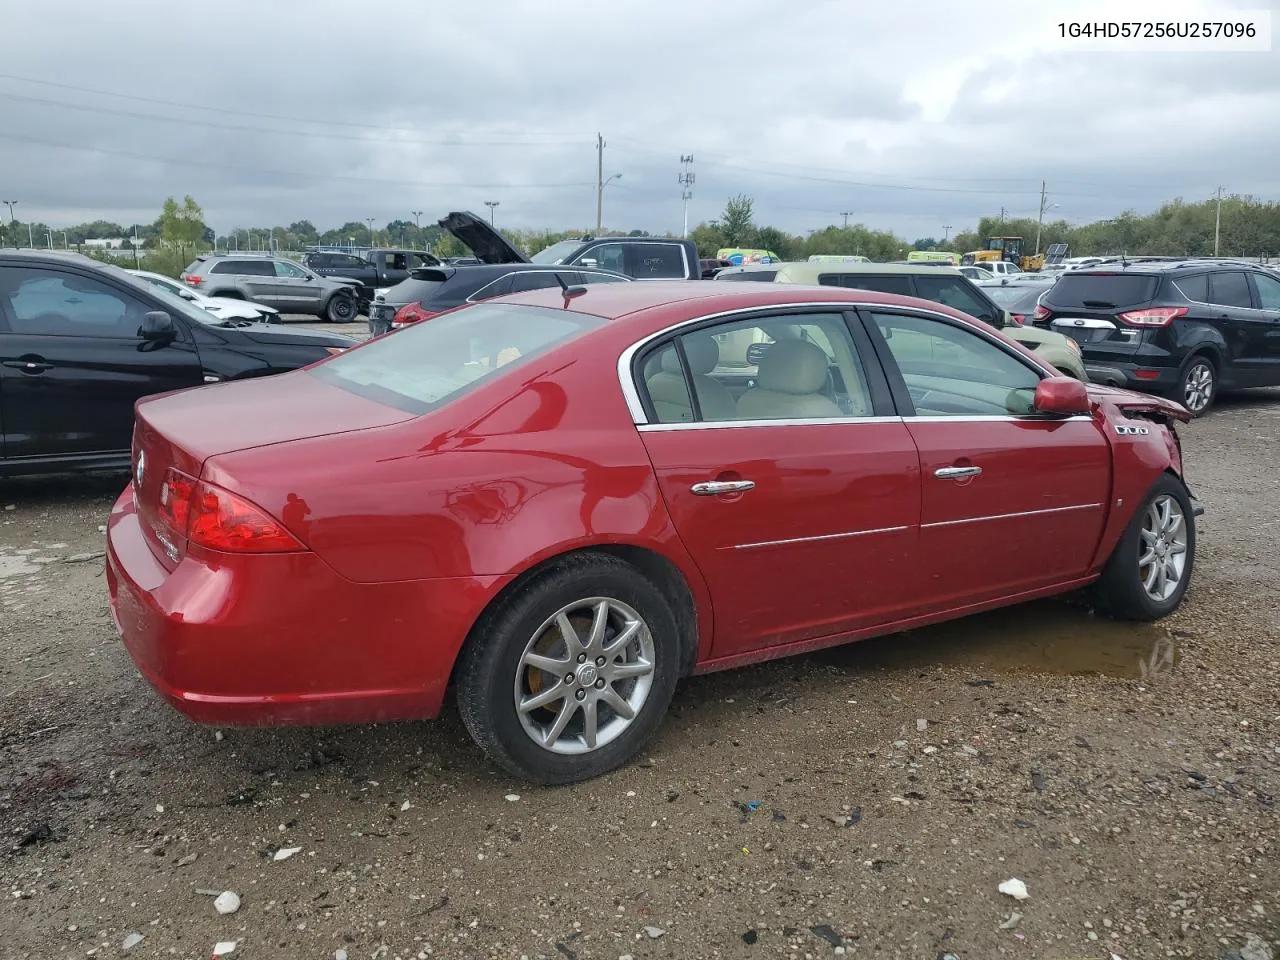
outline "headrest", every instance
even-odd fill
[[[684,337],[682,341],[687,360],[694,375],[705,375],[711,373],[719,363],[719,347],[713,336],[709,334],[696,333]],[[668,373],[682,374],[682,372],[676,350],[666,350],[662,356],[662,369]]]
[[[822,349],[809,342],[801,340],[780,340],[771,345],[759,363],[757,381],[759,388],[775,392],[800,395],[819,393],[828,380],[829,359]]]

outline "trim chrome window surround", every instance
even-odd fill
[[[1075,415],[1068,417],[1039,417],[1032,414],[1023,416],[1007,415],[911,416],[857,417],[794,419],[789,418],[669,423],[645,423],[636,425],[639,432],[669,432],[710,429],[749,428],[788,426],[840,426],[894,423],[965,423],[994,422],[1025,423],[1045,422],[1055,424],[1071,422],[1094,422],[1090,415]]]
[[[842,300],[786,302],[739,308],[700,316],[672,324],[633,343],[620,353],[617,366],[619,384],[634,424],[638,426],[656,427],[705,428],[712,426],[774,425],[782,423],[816,423],[821,422],[844,423],[865,421],[884,422],[891,417],[822,419],[794,421],[715,421],[676,425],[650,424],[632,374],[632,366],[636,355],[649,344],[686,328],[732,317],[783,310],[818,312],[822,309],[836,309],[842,312],[861,309],[875,309],[938,318],[979,336],[1015,359],[1036,370],[1042,379],[1059,375],[1052,367],[1011,348],[1004,342],[991,336],[977,326],[961,321],[947,314],[925,308],[875,302]],[[937,419],[959,421],[961,417]],[[1010,417],[1015,420],[1027,419]]]

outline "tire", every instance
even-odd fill
[[[1154,485],[1118,542],[1099,579],[1092,587],[1092,597],[1098,610],[1117,619],[1144,621],[1157,620],[1173,612],[1182,601],[1192,577],[1196,550],[1195,522],[1189,496],[1182,482],[1169,474],[1164,474]],[[1166,570],[1177,570],[1177,580],[1162,590],[1146,587],[1162,555],[1170,566]],[[1169,518],[1181,513],[1181,523],[1162,533],[1167,509]],[[1153,587],[1161,585],[1156,572]],[[1141,561],[1152,556],[1152,562],[1145,565]],[[1176,569],[1179,555],[1182,559],[1181,569]]]
[[[470,735],[490,759],[515,775],[540,784],[567,784],[604,774],[631,759],[655,733],[670,703],[680,672],[682,646],[670,605],[659,589],[629,564],[608,555],[586,553],[565,558],[500,599],[477,623],[462,653],[455,676],[459,714]],[[631,636],[617,652],[602,655],[626,628]],[[601,609],[605,610],[603,637],[591,638]],[[525,657],[538,657],[543,664],[556,664],[554,672],[527,664]],[[517,700],[541,700],[545,705],[519,710]],[[586,733],[591,715],[596,719],[595,747]],[[589,644],[569,654],[569,641]],[[622,705],[634,714],[630,719],[610,704]],[[615,669],[627,675],[611,680],[604,678]],[[565,635],[565,622],[574,638]]]
[[[1183,366],[1174,398],[1196,417],[1203,415],[1212,405],[1216,398],[1218,390],[1218,372],[1215,363],[1207,354],[1199,353],[1189,358]]]
[[[325,318],[332,323],[348,323],[353,321],[357,314],[357,305],[354,298],[344,293],[337,293],[330,298],[325,308]]]

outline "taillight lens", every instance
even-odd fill
[[[184,282],[192,286],[198,286],[203,282],[203,278],[197,275],[191,275],[183,274],[181,278]]]
[[[1051,311],[1047,308],[1040,304],[1037,304],[1032,316],[1034,321],[1040,321],[1048,319],[1051,315]]]
[[[171,467],[167,472],[160,493],[160,514],[165,523],[176,533],[187,538],[188,542],[212,550],[236,553],[266,553],[303,551],[305,547],[280,523],[255,504],[214,484],[194,478]]]
[[[401,326],[428,319],[436,314],[435,312],[426,310],[418,303],[410,303],[400,308],[394,315],[392,325]]]
[[[1011,314],[1012,321],[1016,325],[1021,326],[1025,325],[1026,317],[1022,314]]]
[[[1181,307],[1152,307],[1118,314],[1120,320],[1131,325],[1149,327],[1163,327],[1168,326],[1177,318],[1187,314],[1189,308]]]

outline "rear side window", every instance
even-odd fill
[[[1201,303],[1209,303],[1208,282],[1208,274],[1195,275],[1176,280],[1175,284],[1185,297],[1189,300]]]
[[[825,273],[818,276],[819,285],[842,287],[909,296],[913,295],[910,275],[882,275]]]
[[[675,244],[651,243],[630,244],[626,254],[628,269],[621,271],[639,279],[683,279],[686,275],[686,271],[682,247]]]
[[[468,306],[371,342],[310,369],[312,374],[329,383],[359,395],[417,415],[442,406],[509,369],[603,324],[602,318],[566,310],[501,303],[486,303]]]
[[[211,268],[210,273],[217,274],[247,275],[256,276],[275,276],[275,270],[272,261],[266,260],[225,260],[217,263]]]
[[[1068,273],[1061,277],[1045,296],[1044,301],[1059,309],[1069,308],[1101,310],[1139,305],[1149,302],[1154,296],[1158,282],[1158,277],[1138,274],[1090,274]]]
[[[994,319],[993,308],[976,290],[968,280],[962,277],[945,275],[941,276],[916,276],[915,281],[917,296],[949,306],[976,318]]]
[[[1247,308],[1252,307],[1252,299],[1246,275],[1242,272],[1230,271],[1211,274],[1210,279],[1210,302],[1218,305]]]

